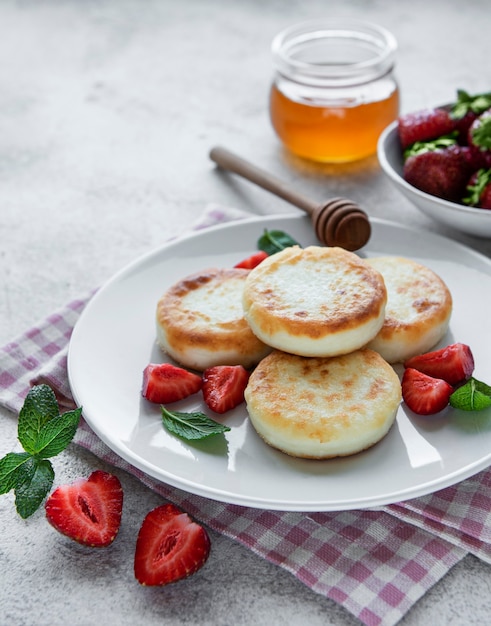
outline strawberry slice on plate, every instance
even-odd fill
[[[266,252],[260,251],[255,253],[238,263],[234,266],[235,268],[252,269],[259,265],[261,262],[269,256]]]
[[[201,389],[202,383],[202,379],[200,375],[169,363],[158,364],[150,363],[144,369],[143,376],[142,395],[151,402],[155,403],[164,404],[176,402],[196,393]]]
[[[209,555],[210,549],[210,539],[205,529],[190,518],[187,514],[171,503],[159,506],[148,513],[143,522],[138,535],[135,552],[134,563],[134,573],[137,580],[143,585],[150,586],[165,585],[187,577],[199,570],[205,563]]]
[[[217,413],[222,414],[236,407],[244,401],[244,392],[248,382],[250,374],[242,365],[223,365],[210,367],[203,372],[203,385],[202,389],[204,401],[210,409]]]
[[[407,368],[404,372],[402,379],[402,396],[404,401],[410,410],[419,415],[429,415],[437,413],[441,411],[448,405],[450,396],[453,392],[453,387],[444,380],[431,377],[413,368]]]
[[[60,532],[81,544],[93,547],[105,547],[111,544],[118,533],[121,521],[123,500],[123,491],[119,480],[116,476],[100,470],[96,470],[86,479],[81,479],[71,484],[59,486],[49,497],[45,504],[45,511],[49,523]]]
[[[474,358],[471,350],[468,345],[460,343],[455,343],[441,349],[412,357],[404,363],[404,367],[415,369],[427,375],[444,380],[451,385],[456,385],[470,378],[474,370]]]

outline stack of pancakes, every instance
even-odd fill
[[[452,309],[451,295],[443,281],[429,268],[400,257],[362,258],[341,248],[312,246],[305,248],[294,246],[272,255],[252,270],[211,270],[183,279],[164,294],[157,307],[157,328],[159,345],[175,360],[188,367],[200,370],[215,364],[240,364],[253,369],[245,395],[249,417],[258,434],[270,445],[292,456],[320,459],[354,454],[375,444],[388,432],[394,421],[401,399],[400,380],[391,365],[432,348],[446,333]]]

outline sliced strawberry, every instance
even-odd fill
[[[262,251],[258,251],[260,252],[255,253],[238,263],[234,266],[235,268],[252,269],[258,265],[265,259],[269,256],[266,252]]]
[[[140,529],[137,540],[134,561],[134,573],[137,580],[143,585],[153,586],[171,583],[189,576],[202,567],[208,558],[210,550],[210,539],[205,529],[194,521],[185,513],[172,504],[164,504],[150,511],[145,518]]]
[[[407,360],[403,365],[407,368],[413,368],[429,376],[442,379],[451,385],[455,385],[469,379],[474,370],[474,358],[469,346],[461,343],[456,343],[438,350],[415,356]]]
[[[162,404],[172,403],[183,399],[199,391],[202,385],[202,380],[200,375],[169,363],[157,364],[150,363],[144,370],[143,377],[142,395],[151,402]]]
[[[403,150],[416,142],[427,141],[451,133],[456,127],[456,123],[451,117],[449,112],[444,109],[438,108],[432,108],[401,115],[398,120],[398,129],[401,145]]]
[[[208,407],[215,412],[222,414],[236,407],[244,401],[244,392],[249,379],[249,373],[242,365],[224,365],[207,368],[203,374],[203,387],[202,389],[204,400]]]
[[[81,479],[71,484],[58,487],[49,497],[45,504],[46,515],[50,524],[60,532],[81,544],[93,547],[105,547],[112,543],[118,533],[122,516],[123,492],[119,479],[115,476],[100,470],[92,472],[88,479]]]
[[[404,372],[402,380],[402,397],[408,407],[415,413],[421,415],[428,415],[437,413],[443,410],[448,404],[450,396],[453,391],[453,387],[444,380],[431,377],[413,368],[407,368]]]

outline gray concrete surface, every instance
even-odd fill
[[[491,16],[488,0],[469,0],[464,7],[456,0],[290,0],[175,0],[2,0],[0,9],[0,341],[2,345],[69,300],[106,281],[116,271],[141,254],[184,231],[209,201],[228,204],[258,213],[294,211],[283,202],[248,184],[219,175],[208,160],[208,150],[215,144],[225,145],[291,182],[314,198],[342,194],[364,203],[371,214],[442,233],[491,255],[491,242],[458,235],[437,226],[415,210],[384,179],[375,158],[345,167],[307,165],[285,154],[272,133],[267,114],[267,97],[271,75],[269,44],[276,31],[299,20],[335,15],[356,16],[386,25],[399,40],[398,69],[403,111],[451,100],[458,86],[473,92],[491,90],[491,81],[487,67]],[[183,584],[161,590],[143,590],[134,584],[132,570],[133,545],[141,514],[160,500],[126,473],[119,472],[126,494],[125,522],[118,541],[110,551],[81,559],[78,545],[59,541],[40,515],[25,522],[15,515],[10,495],[0,497],[0,623],[18,626],[166,624],[295,624],[352,626],[359,623],[336,604],[310,591],[296,579],[222,536],[212,533],[213,551],[206,568]],[[488,624],[491,610],[489,567],[468,556],[422,599],[402,621],[403,626]],[[68,481],[104,465],[89,453],[72,446],[56,460],[57,479]],[[17,435],[14,417],[2,410],[0,455],[13,449]]]

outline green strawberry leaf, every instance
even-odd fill
[[[457,90],[457,102],[452,106],[451,113],[451,117],[455,119],[462,119],[468,112],[472,112],[476,114],[482,113],[491,107],[491,93],[485,93],[472,96],[463,90]]]
[[[484,117],[479,118],[479,124],[476,128],[472,130],[472,142],[477,146],[482,149],[487,150],[491,150],[491,116]]]
[[[35,443],[39,433],[43,426],[50,420],[59,415],[59,409],[55,394],[51,388],[46,384],[42,384],[32,388],[28,393],[19,414],[18,429],[18,438],[24,449],[31,454],[35,454]]]
[[[25,519],[33,514],[39,507],[51,488],[54,480],[54,471],[50,461],[32,457],[24,465],[22,469],[22,479],[15,489],[15,502],[17,511],[21,517]]]
[[[213,420],[201,412],[193,412],[187,413],[183,412],[171,411],[161,406],[163,424],[170,432],[186,440],[198,440],[203,439],[212,435],[219,434],[230,431],[229,427]]]
[[[299,245],[292,237],[283,231],[275,230],[269,230],[265,229],[264,233],[259,239],[257,244],[259,249],[265,252],[269,255],[271,255],[288,247]]]
[[[32,458],[30,454],[26,452],[18,453],[11,452],[0,459],[0,495],[7,493],[12,489],[14,489],[22,479],[22,467]]]
[[[488,185],[491,184],[491,169],[479,169],[476,174],[476,180],[475,184],[470,184],[466,187],[467,195],[463,199],[463,203],[473,206],[478,206],[483,192]]]
[[[457,141],[458,131],[454,131],[446,135],[443,135],[435,139],[427,141],[417,141],[406,149],[403,154],[404,161],[411,156],[416,156],[431,151],[442,150],[458,143]]]
[[[40,431],[34,445],[35,450],[34,454],[40,458],[47,458],[55,456],[65,449],[72,440],[79,424],[82,408],[66,412],[52,419],[43,426]]]
[[[452,393],[449,400],[450,405],[455,408],[467,411],[479,411],[491,406],[491,386],[488,385],[471,377],[467,382]]]

